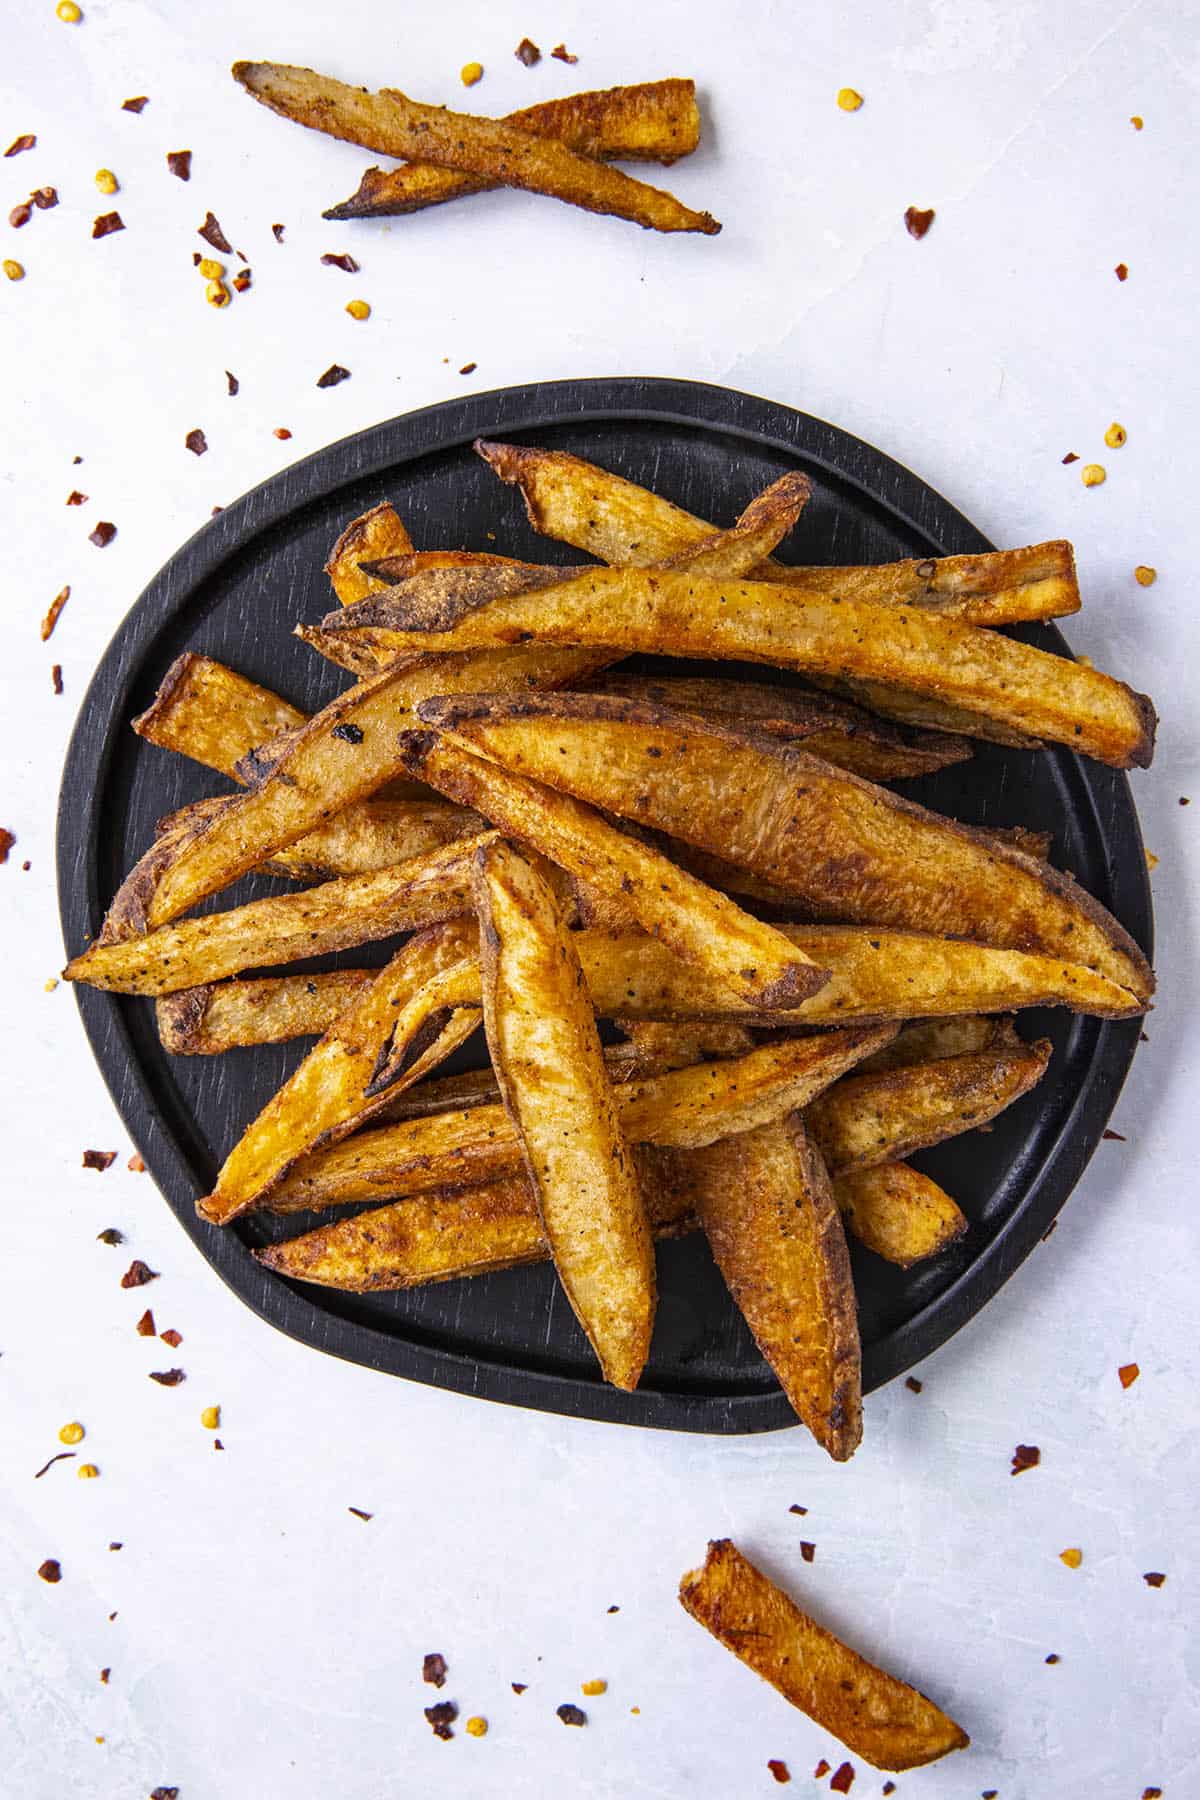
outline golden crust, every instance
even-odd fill
[[[966,1233],[969,1224],[957,1204],[935,1181],[902,1162],[891,1161],[870,1167],[844,1171],[833,1179],[835,1197],[847,1230],[866,1247],[893,1264],[906,1268],[939,1253]]]

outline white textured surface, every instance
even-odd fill
[[[0,819],[20,840],[0,876],[0,941],[5,947],[7,1245],[0,1285],[0,1785],[12,1796],[141,1796],[168,1782],[187,1800],[451,1795],[746,1796],[775,1792],[765,1759],[787,1759],[798,1795],[837,1746],[711,1643],[676,1607],[674,1585],[712,1535],[731,1533],[857,1643],[930,1689],[972,1732],[970,1752],[898,1782],[900,1794],[1135,1798],[1150,1784],[1177,1800],[1200,1792],[1195,1515],[1197,1510],[1194,913],[1200,804],[1195,742],[1197,11],[1174,0],[1104,9],[1022,0],[816,7],[530,0],[518,7],[89,0],[79,29],[9,0],[0,138],[36,130],[37,151],[3,163],[5,211],[33,185],[57,184],[62,205],[3,238],[29,278],[3,285],[7,595]],[[61,955],[52,886],[55,776],[81,690],[116,623],[160,563],[222,501],[333,437],[446,395],[537,377],[672,373],[744,386],[833,419],[914,467],[1000,542],[1074,537],[1088,600],[1071,642],[1157,697],[1165,720],[1156,770],[1134,779],[1156,873],[1162,999],[1106,1142],[1049,1242],[977,1321],[925,1367],[920,1397],[896,1386],[867,1403],[866,1444],[848,1469],[829,1466],[799,1432],[737,1442],[651,1435],[495,1408],[344,1367],[273,1334],[224,1290],[143,1177],[125,1172],[126,1144],[64,988],[42,992]],[[667,182],[726,221],[719,239],[658,238],[516,194],[357,229],[318,220],[369,159],[254,109],[224,73],[234,56],[276,56],[457,104],[462,61],[488,65],[470,104],[495,112],[581,87],[689,72],[703,91],[707,144]],[[204,307],[190,257],[207,206],[252,260],[255,289],[221,315]],[[435,1648],[451,1662],[447,1694],[492,1721],[488,1738],[435,1742],[422,1718],[421,1654]],[[30,1479],[75,1416],[103,1478],[80,1484],[69,1463]],[[609,1680],[586,1731],[564,1731],[553,1710],[592,1675]],[[522,34],[580,55],[525,71],[510,54]],[[145,1302],[186,1340],[176,1354],[133,1334]],[[131,1252],[163,1273],[144,1293],[117,1287]],[[36,621],[64,581],[73,597],[49,646]],[[1107,485],[1085,492],[1066,451],[1109,465]],[[1018,1440],[1042,1446],[1041,1467],[1012,1481],[1007,1464]],[[938,209],[920,245],[900,224],[909,203]],[[89,221],[114,204],[128,230],[93,243]],[[197,1423],[206,1403],[222,1403],[224,1456]],[[107,1175],[79,1169],[89,1144],[122,1150]],[[122,178],[116,201],[98,200],[90,177],[103,164]],[[164,151],[194,150],[188,187],[167,175]],[[144,1374],[178,1359],[189,1381],[167,1392]],[[314,376],[336,358],[354,379],[318,393]],[[346,247],[363,265],[351,278],[316,261]],[[121,529],[103,553],[85,539],[98,517]],[[867,96],[855,117],[833,106],[845,82]],[[375,307],[365,326],[341,310],[356,292]],[[1115,416],[1129,445],[1106,453],[1101,434]],[[44,1556],[62,1559],[59,1587],[35,1578]],[[197,424],[211,447],[199,462],[182,445]],[[128,1234],[121,1251],[94,1241],[110,1223]],[[1149,591],[1131,580],[1142,560],[1161,570]],[[1131,1359],[1142,1378],[1123,1393],[1115,1370]],[[884,1780],[859,1763],[856,1797]]]

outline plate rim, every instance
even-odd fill
[[[961,512],[913,471],[843,428],[782,403],[708,382],[626,375],[519,384],[434,403],[333,441],[266,479],[198,528],[155,574],[120,622],[91,676],[65,754],[55,828],[59,908],[68,955],[97,929],[103,912],[96,854],[108,768],[128,709],[128,695],[159,635],[223,563],[296,510],[338,489],[483,435],[529,434],[548,426],[627,419],[725,432],[802,457],[952,553],[992,549],[993,545]],[[193,1212],[198,1190],[181,1146],[159,1116],[130,1040],[120,996],[76,985],[75,996],[90,1047],[114,1103],[173,1215],[221,1279],[262,1319],[308,1347],[424,1384],[543,1411],[656,1428],[739,1434],[792,1427],[799,1423],[781,1391],[688,1394],[642,1386],[631,1396],[592,1381],[398,1338],[362,1322],[333,1318],[296,1285],[263,1270],[236,1234],[216,1231]],[[1136,1050],[1142,1021],[1095,1021],[1088,1065],[1059,1133],[1018,1209],[950,1286],[864,1352],[864,1393],[883,1385],[937,1350],[986,1307],[1049,1229],[1099,1144]],[[1116,912],[1149,956],[1153,947],[1152,903],[1144,856],[1110,866]],[[1103,842],[1095,790],[1107,786],[1140,850],[1140,823],[1128,778],[1057,750],[1075,763]],[[1056,626],[1041,639],[1070,654]]]

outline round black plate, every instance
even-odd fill
[[[797,465],[812,477],[814,494],[787,551],[806,563],[865,563],[991,548],[964,518],[908,471],[835,427],[761,399],[702,384],[628,379],[560,382],[498,391],[413,413],[331,446],[258,487],[197,532],[147,588],[103,656],[82,708],[64,769],[58,835],[60,902],[68,951],[78,952],[99,927],[106,902],[166,811],[229,786],[197,765],[142,743],[127,727],[181,650],[205,651],[313,710],[346,681],[290,635],[295,621],[320,617],[330,606],[323,562],[341,525],[382,498],[394,501],[419,548],[460,544],[545,561],[578,556],[532,535],[518,500],[470,451],[476,435],[563,447],[653,487],[702,516],[730,523],[754,492]],[[249,1251],[278,1228],[251,1218],[224,1232],[200,1223],[192,1209],[236,1137],[296,1065],[304,1046],[290,1045],[204,1058],[171,1058],[160,1049],[150,1002],[77,989],[84,1024],[119,1111],[170,1206],[221,1277],[265,1319],[306,1343],[377,1369],[511,1403],[629,1423],[713,1432],[763,1431],[796,1422],[697,1236],[661,1247],[659,1313],[651,1360],[635,1395],[606,1387],[550,1268],[527,1268],[395,1295],[353,1296],[290,1284],[263,1271]],[[947,1340],[996,1292],[1046,1230],[1096,1147],[1138,1042],[1138,1022],[1109,1023],[1052,1012],[1026,1020],[1023,1031],[1053,1037],[1056,1055],[1040,1088],[1003,1114],[989,1134],[969,1134],[917,1159],[960,1200],[972,1227],[957,1247],[906,1274],[854,1246],[867,1389],[891,1379]],[[1070,869],[1150,951],[1150,901],[1138,823],[1125,777],[1057,750],[1037,755],[980,746],[972,761],[908,786],[921,800],[963,821],[1052,830],[1055,862]],[[218,904],[274,890],[261,880],[242,883]],[[1037,627],[1029,640],[1066,653],[1058,631]]]

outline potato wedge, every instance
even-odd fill
[[[848,1460],[862,1436],[861,1360],[855,1296],[843,1228],[827,1172],[798,1115],[793,1114],[749,1133],[722,1139],[694,1162],[694,1207],[717,1264],[760,1349],[799,1418],[835,1461]]]
[[[700,121],[691,79],[673,79],[581,93],[529,107],[506,116],[505,123],[535,135],[555,138],[581,153],[601,160],[671,162],[694,151],[699,141]],[[423,164],[408,163],[398,169],[367,169],[354,196],[322,213],[325,219],[338,220],[406,214],[503,185],[489,180]]]
[[[325,569],[340,604],[349,605],[366,597],[376,584],[360,567],[361,562],[377,557],[412,552],[413,544],[406,528],[393,507],[384,502],[355,519],[342,531],[333,548]]]
[[[816,691],[719,678],[638,676],[620,672],[602,675],[589,685],[591,691],[688,713],[738,729],[750,728],[799,746],[831,763],[874,781],[916,777],[970,758],[970,740],[936,732],[907,732],[850,703]]]
[[[445,920],[468,909],[473,854],[486,832],[409,860],[395,868],[326,882],[310,889],[256,901],[222,913],[210,914],[110,943],[97,943],[68,964],[63,978],[118,992],[162,995],[216,981],[248,968],[265,968],[352,947]]]
[[[840,1085],[837,1093],[818,1096],[805,1111],[808,1130],[833,1174],[891,1162],[989,1121],[1038,1083],[1048,1064],[1052,1049],[1048,1039],[1033,1044],[986,1050],[859,1076]]]
[[[707,1060],[745,1056],[756,1048],[752,1033],[744,1027],[733,1024],[688,1025],[631,1021],[624,1026],[632,1062],[639,1074],[654,1075]]]
[[[966,1233],[968,1222],[958,1206],[936,1182],[902,1162],[893,1161],[847,1171],[833,1178],[835,1195],[845,1228],[863,1245],[894,1265],[907,1268],[940,1252]]]
[[[729,1539],[710,1542],[704,1568],[685,1573],[678,1592],[682,1606],[696,1621],[793,1704],[875,1768],[896,1771],[922,1766],[970,1743],[962,1729],[919,1691],[870,1663],[803,1612],[795,1602],[746,1559]]]
[[[750,1131],[805,1105],[893,1034],[894,1027],[849,1029],[763,1046],[736,1058],[694,1064],[642,1078],[634,1076],[614,1085],[616,1114],[626,1141],[675,1148],[698,1148],[735,1133]],[[439,1114],[423,1114],[380,1126],[304,1158],[272,1192],[268,1202],[275,1211],[293,1211],[424,1192],[453,1184],[469,1185],[513,1175],[521,1165],[521,1140],[499,1104],[461,1105]]]
[[[778,741],[617,698],[573,695],[453,696],[420,704],[417,715],[469,751],[719,856],[792,895],[817,917],[892,925],[1068,957],[1096,968],[1148,997],[1154,980],[1141,952],[1116,921],[1068,877],[992,837],[948,820]]]
[[[554,198],[590,211],[617,217],[660,231],[718,233],[721,225],[707,213],[694,211],[667,193],[572,150],[558,139],[540,137],[505,122],[416,103],[393,88],[372,95],[302,68],[276,64],[240,62],[233,65],[233,76],[256,100],[288,119],[380,152]]]
[[[492,1063],[564,1291],[597,1356],[604,1378],[625,1391],[635,1389],[648,1355],[656,1302],[654,1254],[637,1172],[621,1124],[576,953],[555,897],[530,865],[501,839],[479,850],[474,893],[479,923],[484,1021]]]
[[[211,1055],[235,1048],[283,1041],[309,1035],[320,1036],[374,978],[375,970],[355,969],[311,974],[227,981],[196,986],[160,997],[156,1003],[157,1023],[162,1046],[172,1054]]]
[[[1019,1044],[1013,1015],[964,1014],[945,1018],[920,1021],[905,1025],[892,1041],[859,1065],[858,1073],[878,1073],[919,1063],[1003,1048],[1014,1048]]]
[[[575,798],[476,757],[429,731],[405,732],[401,749],[405,770],[452,799],[479,811],[502,831],[627,906],[642,927],[707,974],[726,996],[726,1007],[752,1006],[765,1011],[795,1006],[825,982],[824,972],[771,926],[759,921],[652,849],[620,831]]]
[[[320,1146],[337,1142],[383,1109],[391,1091],[413,1083],[463,1042],[478,1025],[477,1015],[456,1010],[464,970],[470,983],[476,972],[475,922],[462,920],[434,927],[410,939],[370,984],[363,988],[239,1140],[222,1166],[213,1192],[198,1202],[197,1211],[213,1224],[226,1224],[268,1195],[299,1157]]]
[[[806,593],[900,603],[994,625],[1073,614],[1080,606],[1072,546],[1062,539],[1014,551],[931,558],[857,568],[799,568],[767,561],[755,572],[759,579],[790,583]],[[647,489],[565,452],[479,440],[474,449],[503,481],[519,488],[533,530],[587,551],[613,566],[644,566],[667,557],[713,529],[709,524]]]
[[[177,752],[232,777],[238,762],[251,749],[304,724],[306,715],[288,702],[212,658],[185,651],[170,664],[150,707],[132,721],[132,729],[147,741]]]

